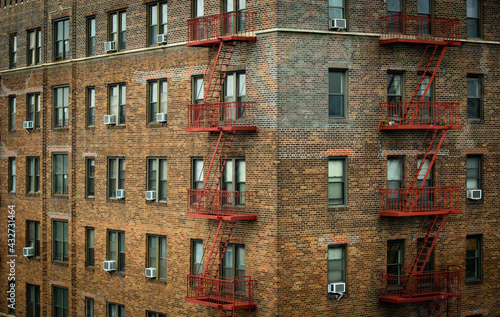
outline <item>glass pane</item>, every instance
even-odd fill
[[[236,9],[241,10],[245,10],[246,8],[246,1],[244,0],[238,0],[238,8]]]
[[[476,259],[472,258],[473,259],[467,259],[466,262],[466,277],[477,277],[476,263]]]
[[[343,7],[343,0],[329,0],[329,6],[342,7]]]
[[[477,19],[467,19],[467,37],[470,38],[479,38],[479,20]]]
[[[479,183],[477,179],[467,179],[467,184],[466,182],[467,189],[475,189],[479,188]]]
[[[329,248],[328,251],[328,260],[333,260],[342,259],[343,255],[342,248]]]
[[[90,37],[95,37],[96,32],[95,34],[96,23],[95,19],[91,19],[89,22],[90,25],[89,26],[90,29],[89,32]]]
[[[161,83],[161,87],[160,102],[160,112],[163,113],[167,113],[167,82],[165,81]]]
[[[245,248],[243,247],[238,247],[237,250],[237,255],[236,259],[237,261],[236,266],[238,270],[245,270]]]
[[[329,199],[342,199],[343,195],[343,183],[329,183],[328,186],[328,195]]]
[[[344,116],[344,96],[342,95],[330,95],[329,98],[329,115],[334,116]]]
[[[148,262],[149,260],[148,266],[151,267],[156,267],[156,263],[157,245],[157,237],[148,237],[148,243],[149,241],[148,250],[148,255],[149,257]]]
[[[234,9],[233,0],[227,0],[225,1],[226,5],[225,8],[225,12],[229,12],[234,11]]]
[[[343,19],[343,9],[341,8],[329,8],[329,18],[332,19]]]
[[[418,180],[423,180],[426,174],[428,169],[429,169],[430,161],[429,159],[426,159],[417,177]],[[432,170],[428,173],[427,180],[433,179],[432,178]],[[422,161],[420,158],[417,163],[419,167]]]
[[[167,4],[162,4],[161,7],[161,22],[162,24],[166,24],[167,22],[168,7]],[[165,29],[161,31],[163,31],[163,33],[166,33],[166,27],[165,25]]]
[[[116,13],[111,15],[111,31],[112,33],[116,33],[117,31],[117,15]]]
[[[328,261],[328,270],[331,271],[342,271],[343,267],[343,261],[341,260],[332,260]]]
[[[391,265],[387,267],[387,274],[392,275],[400,275],[399,266],[397,265]]]
[[[478,0],[467,0],[467,17],[470,18],[479,18],[479,5]]]
[[[233,168],[234,170],[233,164],[233,160],[227,160],[224,170],[224,181],[227,182],[232,182],[233,180]]]
[[[245,96],[246,92],[246,75],[244,74],[239,74],[238,77],[238,96]]]
[[[204,14],[204,0],[196,0],[196,8],[195,17],[202,17]]]
[[[478,249],[478,239],[474,238],[467,238],[466,243],[466,249],[467,251],[471,250],[475,250]]]
[[[387,164],[387,180],[391,181],[392,180],[402,180],[402,160],[398,159],[388,159]]]
[[[194,251],[194,255],[195,263],[201,263],[203,258],[203,244],[200,242],[196,242],[194,245],[195,250]]]
[[[157,17],[157,6],[155,5],[150,7],[150,24],[152,25],[156,25],[158,24]],[[155,35],[156,34],[151,34],[151,36]]]
[[[88,248],[94,248],[94,230],[88,230],[88,239],[87,244]]]
[[[225,96],[226,96],[225,101],[234,101],[234,99],[232,98],[227,98],[230,97],[234,97],[234,76],[232,73],[231,75],[227,75],[225,83],[226,83]]]
[[[243,160],[237,160],[236,162],[237,166],[236,175],[237,179],[236,180],[238,183],[245,182],[246,175],[245,174],[245,161]]]
[[[388,11],[397,12],[401,12],[401,0],[387,0],[387,9]]]
[[[163,159],[161,160],[160,161],[160,173],[159,171],[160,179],[162,180],[166,180],[167,178],[167,160]]]
[[[341,282],[342,280],[342,271],[330,271],[332,272],[328,272],[328,281],[329,283],[334,282]]]
[[[196,181],[203,181],[203,160],[194,160],[195,168],[195,173],[194,177]]]
[[[478,78],[468,78],[467,81],[467,97],[479,98],[479,82]]]
[[[114,86],[110,88],[110,114],[117,114],[118,95],[118,90],[117,86]]]
[[[196,78],[195,83],[195,100],[203,100],[204,98],[204,87],[203,78]]]
[[[329,75],[329,93],[332,94],[343,94],[343,73],[339,72],[330,72]]]
[[[227,268],[233,268],[233,262],[234,250],[234,246],[228,246],[225,253],[224,258],[224,267]]]
[[[341,160],[329,160],[328,163],[328,177],[342,177],[343,175],[343,161]]]
[[[387,94],[392,95],[401,95],[401,75],[395,74],[389,74],[388,77],[388,81]]]
[[[58,221],[56,222],[55,223],[55,239],[59,241],[62,241],[63,239],[63,233],[64,235],[63,228],[63,223],[59,221]]]
[[[417,10],[418,14],[421,14],[430,15],[431,11],[430,13],[431,6],[430,5],[430,0],[418,0],[417,3]]]
[[[471,157],[467,158],[467,176],[469,177],[476,176],[480,176],[478,175],[479,165],[479,158],[477,157]]]
[[[468,118],[480,118],[480,114],[479,99],[471,98],[467,100],[467,112]]]

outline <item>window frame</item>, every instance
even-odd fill
[[[52,224],[52,262],[59,263],[63,263],[67,264],[69,261],[69,234],[68,230],[69,228],[67,220],[57,219],[53,219]],[[62,240],[57,240],[57,223],[61,223],[63,232],[62,233]],[[62,243],[62,260],[58,259],[57,256],[58,243]]]
[[[18,53],[18,34],[16,33],[13,33],[9,34],[9,68],[12,69],[17,67]]]
[[[228,243],[221,265],[220,274],[221,277],[227,278],[231,278],[245,276],[245,272],[242,273],[244,274],[238,274],[238,271],[242,271],[242,270],[242,269],[238,269],[237,264],[240,259],[238,250],[242,248],[244,253],[243,258],[243,263],[245,266],[245,270],[244,268],[243,271],[247,270],[246,269],[245,260],[246,262],[246,255],[245,244],[242,244]],[[232,259],[232,264],[231,262],[232,267],[227,269],[231,269],[232,271],[233,276],[229,277],[227,276],[226,272],[226,259],[227,249],[231,247],[234,248],[234,255]],[[241,284],[240,286],[236,288],[242,288]]]
[[[29,247],[33,247],[34,254],[34,258],[40,259],[40,222],[38,221],[26,220],[26,246]],[[31,232],[33,228],[33,233],[34,237],[33,238]]]
[[[15,131],[16,129],[16,121],[17,103],[17,99],[15,95],[9,95],[9,131]]]
[[[125,9],[119,9],[121,10],[112,11],[108,13],[108,30],[107,35],[108,41],[116,43],[116,52],[126,50],[126,44],[127,38],[126,34],[127,28],[127,14]],[[116,34],[113,30],[113,16],[116,15]],[[125,18],[125,26],[122,31],[122,16],[126,17]],[[112,40],[115,33],[116,39]]]
[[[92,227],[85,227],[85,266],[88,268],[94,268],[95,266],[95,229]]]
[[[329,0],[327,4],[328,6],[328,16],[329,20],[334,19],[345,19],[346,21],[347,22],[347,0],[341,0],[342,2],[342,6],[340,6],[330,5],[330,1]],[[341,9],[342,11],[342,16],[341,18],[335,17],[330,15],[330,9]],[[347,24],[346,22],[346,26]]]
[[[68,196],[69,192],[69,156],[67,152],[63,152],[61,153],[53,153],[52,156],[52,196]],[[62,175],[62,184],[63,192],[59,194],[56,190],[57,186],[57,175]],[[62,170],[63,170],[61,174],[56,174],[56,161],[61,155],[62,161]],[[66,160],[66,167],[64,167],[64,163]],[[66,173],[64,172],[66,168]],[[66,181],[64,180],[66,176]]]
[[[404,72],[396,71],[388,71],[387,74],[387,101],[389,102],[400,101],[404,101],[405,90],[404,83],[405,78],[404,74],[406,74]],[[389,77],[391,76],[393,77],[400,76],[400,84],[399,91],[400,89],[400,94],[391,94],[389,89],[393,87],[389,84],[394,81],[393,80],[391,81]]]
[[[157,202],[166,203],[168,198],[168,161],[166,157],[148,157],[147,160],[147,191],[156,191],[156,197],[154,201]],[[155,189],[152,189],[150,179],[151,174],[150,167],[150,162],[156,161],[155,182]],[[161,177],[160,169],[162,165],[162,162],[165,162],[165,165],[167,177],[163,180]],[[166,195],[165,199],[161,199],[160,194],[161,186],[165,186],[166,191]],[[164,185],[161,183],[164,182]]]
[[[11,193],[15,193],[16,191],[16,165],[17,165],[16,161],[16,157],[9,157],[8,160],[8,192]]]
[[[467,74],[467,119],[471,121],[479,121],[483,120],[483,94],[484,96],[483,87],[483,77],[482,75],[472,74]],[[480,96],[474,97],[469,97],[469,90],[468,88],[469,80],[477,80],[478,88],[478,95]],[[477,116],[470,116],[469,113],[470,113],[469,106],[469,99],[473,99],[477,100],[478,114]]]
[[[61,19],[53,20],[53,44],[54,42],[53,51],[53,59],[55,62],[69,59],[70,48],[69,44],[70,32],[70,27],[69,18],[65,18]],[[63,31],[63,40],[57,40],[57,34],[60,26],[59,23],[62,23]],[[59,52],[57,47],[60,42],[62,42],[63,50],[62,52]],[[64,38],[64,34],[66,33],[66,26],[67,28],[68,38]],[[66,44],[69,49],[66,53],[65,49]],[[63,55],[56,55],[60,53]],[[66,24],[67,21],[67,26]]]
[[[54,129],[64,129],[69,127],[69,119],[70,115],[69,110],[70,96],[69,85],[62,85],[58,86],[53,86],[53,115],[52,117],[53,121],[52,125]],[[62,125],[59,124],[57,119],[59,107],[62,109],[62,120]],[[63,105],[59,106],[59,101],[57,96],[59,89],[62,89],[62,104]]]
[[[328,114],[329,118],[336,119],[347,119],[349,114],[348,113],[348,70],[344,69],[329,69],[328,72]],[[331,77],[335,74],[342,74],[341,93],[335,93],[331,91],[332,82],[333,78]],[[331,107],[332,100],[330,99],[334,96],[343,96],[343,102],[340,115],[333,114],[336,108]]]
[[[85,317],[94,317],[94,307],[95,303],[94,302],[94,298],[90,297],[85,297]]]
[[[90,86],[86,87],[86,127],[95,127],[95,87],[93,86]],[[91,118],[91,114],[92,112],[92,116]]]
[[[482,190],[483,186],[483,157],[480,155],[467,155],[466,160],[466,188],[467,190],[472,189],[478,189]],[[469,169],[468,164],[469,159],[476,159],[478,160],[477,177],[469,177],[468,174]],[[478,187],[476,188],[469,188],[467,182],[467,181],[472,178],[477,179]]]
[[[108,85],[108,107],[107,111],[108,115],[116,115],[116,126],[125,126],[126,122],[126,83],[117,83]],[[111,113],[112,101],[112,92],[115,88],[117,89],[116,102],[117,102],[116,107],[116,113]],[[121,116],[123,110],[123,119]],[[124,96],[124,100],[122,100]]]
[[[168,1],[160,1],[148,5],[147,10],[147,46],[151,47],[159,45],[156,36],[163,34],[167,34],[168,30]],[[152,35],[152,8],[156,6],[156,34]],[[162,10],[163,6],[166,6],[167,16],[167,21],[164,23],[163,18]],[[160,33],[160,29],[167,30],[163,33]],[[168,35],[167,38],[168,40]]]
[[[41,63],[41,45],[42,47],[41,38],[41,28],[36,28],[27,31],[27,66],[32,66],[37,65]],[[32,49],[31,46],[31,34],[34,34],[34,46]]]
[[[40,157],[27,157],[26,161],[26,194],[40,195]]]
[[[29,317],[40,317],[40,287],[41,286],[32,284],[26,283],[26,316]]]
[[[327,256],[327,284],[334,283],[345,283],[347,286],[347,244],[335,244],[331,245],[328,245]],[[342,268],[342,279],[340,280],[331,280],[328,276],[330,272],[329,266],[330,262],[338,259],[330,259],[329,256],[329,250],[331,249],[341,249],[342,251],[342,257],[343,258],[339,259],[343,261]],[[337,270],[331,270],[334,271],[339,271]]]
[[[204,264],[203,265],[204,249],[204,245],[203,240],[199,239],[191,239],[191,266],[190,270],[191,274],[198,275],[202,273]],[[201,248],[201,260],[200,262],[196,262],[196,251],[199,249],[197,248]],[[201,270],[198,274],[198,269],[197,267],[201,268]]]
[[[156,280],[166,282],[167,280],[167,261],[168,257],[167,252],[167,239],[166,235],[162,235],[146,234],[146,241],[147,245],[146,250],[146,267],[148,268],[152,267],[156,268]],[[165,246],[165,255],[164,260],[165,264],[164,273],[164,278],[160,277],[160,264],[162,260],[161,253],[162,253],[161,248],[161,241],[164,240]],[[150,243],[151,239],[156,239],[156,248],[155,261],[154,266],[151,262],[150,256],[151,252],[150,247]]]
[[[94,15],[86,17],[86,55],[89,56],[95,56],[96,54],[95,49],[96,51],[96,35],[97,31],[96,24],[96,17]],[[94,33],[92,37],[92,26]]]
[[[68,316],[69,310],[69,305],[68,288],[64,287],[58,286],[53,285],[52,289],[53,291],[53,303],[52,307],[53,311],[53,315],[55,316],[57,315],[56,310],[57,312],[57,300],[56,298],[57,294],[56,290],[61,290],[62,292],[63,299],[62,298],[63,304],[63,306],[59,309],[62,309],[62,315],[64,316]],[[65,302],[64,299],[65,299],[67,300]]]
[[[403,270],[405,262],[405,240],[388,240],[387,243],[386,271],[388,275],[390,271],[389,268],[392,267],[396,267],[398,278],[398,285],[402,285],[402,280],[398,277],[403,275]],[[389,255],[390,247],[392,246],[398,246],[399,257],[398,262],[393,263],[389,263]]]
[[[328,160],[328,164],[327,168],[328,172],[327,177],[329,187],[330,183],[334,184],[335,183],[340,183],[338,182],[330,182],[330,175],[329,177],[330,171],[330,161],[341,161],[343,166],[342,165],[343,170],[342,181],[340,182],[343,183],[342,191],[343,189],[342,198],[343,199],[342,203],[334,204],[329,201],[333,199],[332,197],[331,199],[329,193],[328,196],[328,207],[347,207],[348,205],[348,181],[347,174],[348,168],[347,157],[329,157]]]
[[[85,178],[85,197],[88,198],[94,198],[95,196],[95,157],[87,157],[85,160],[85,164],[86,168],[85,173],[86,177]],[[93,171],[91,171],[91,168],[93,168]]]
[[[150,124],[161,124],[156,121],[156,117],[155,117],[157,113],[163,113],[168,114],[168,81],[165,77],[164,79],[157,79],[149,81],[148,82],[147,105],[147,123]],[[162,96],[163,84],[166,84],[166,92],[164,92],[166,100],[165,103],[165,107],[166,107],[165,111],[161,111],[162,109]],[[156,102],[151,101],[153,96],[152,91],[153,91],[152,86],[156,84]],[[156,109],[154,117],[152,113],[153,104],[156,103],[155,107]]]
[[[478,11],[478,17],[469,17],[468,15],[467,8],[469,0],[467,0],[465,4],[466,6],[466,33],[467,39],[481,39],[483,35],[483,2],[480,0],[475,0],[477,1]],[[469,36],[469,20],[473,20],[477,21],[477,28],[474,30],[477,31],[477,36]]]
[[[222,190],[229,191],[246,192],[246,164],[245,157],[230,157],[232,158],[227,158],[224,170],[223,171],[220,185]],[[245,206],[245,199],[243,194],[238,197],[227,196],[224,203],[230,205]],[[240,175],[238,167],[240,162],[243,162],[244,168],[243,177],[244,175],[244,181],[242,182],[238,180]],[[226,181],[226,174],[232,166],[232,175],[230,183]],[[231,184],[232,189],[228,189],[228,185],[226,184]],[[239,199],[237,202],[237,197]]]
[[[126,178],[125,177],[126,169],[125,158],[123,157],[109,157],[108,160],[108,171],[107,178],[108,188],[107,193],[108,199],[117,199],[116,196],[116,190],[121,189],[126,189],[125,186],[125,182]],[[112,178],[111,177],[111,161],[116,161],[116,179]],[[116,185],[115,191],[113,194],[111,191],[112,186],[111,185],[113,181],[116,182],[115,187]],[[121,168],[121,162],[123,162],[123,178],[121,178],[120,172],[122,171]],[[120,182],[122,182],[124,188],[120,188]]]
[[[125,274],[125,269],[126,267],[125,262],[126,258],[125,247],[125,232],[118,230],[107,230],[107,249],[106,260],[114,260],[116,263],[116,268],[115,272],[121,274]],[[111,234],[116,234],[116,240],[115,244],[116,252],[116,259],[111,258]],[[120,240],[123,236],[123,251],[120,245]],[[121,266],[120,261],[123,253],[123,263]]]
[[[28,121],[33,121],[33,129],[40,129],[41,118],[40,114],[41,108],[41,97],[40,93],[29,93],[26,98],[27,106],[26,120]],[[31,111],[31,107],[33,107],[33,111]],[[30,119],[31,116],[31,120]]]
[[[466,283],[482,282],[483,278],[483,270],[482,265],[483,261],[482,257],[483,253],[482,251],[483,243],[483,234],[477,234],[475,235],[466,235],[466,258],[465,273],[466,277],[465,279]],[[477,250],[476,248],[477,254],[473,257],[467,256],[467,240],[476,238],[477,242]],[[476,272],[475,276],[468,276],[467,263],[471,259],[475,259],[475,264]]]
[[[125,306],[120,304],[109,302],[107,302],[106,304],[107,310],[106,308],[107,313],[106,317],[114,317],[111,314],[111,309],[112,307],[116,307],[116,313],[114,316],[119,317],[125,316]],[[120,313],[123,312],[123,314]]]

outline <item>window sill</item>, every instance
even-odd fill
[[[41,262],[41,260],[40,256],[36,257],[30,257],[29,261],[27,262],[31,262],[33,261],[37,262]]]
[[[349,210],[349,206],[347,205],[339,205],[337,206],[328,206],[328,211],[347,211]]]
[[[86,128],[84,129],[89,130],[95,130],[95,126],[86,126]]]
[[[155,122],[157,123],[148,123],[146,127],[149,128],[155,128],[168,127],[167,122],[161,123]]]
[[[147,278],[145,277],[148,281],[146,282],[151,283],[163,285],[167,285],[167,282],[165,281],[154,279]]]
[[[56,131],[58,132],[67,131],[69,130],[69,127],[67,126],[65,127],[53,127],[53,132],[57,132]]]
[[[36,192],[38,193],[26,193],[26,197],[40,197],[40,192]]]
[[[484,197],[479,200],[476,200],[466,199],[466,205],[468,206],[483,205],[484,203]]]
[[[167,203],[167,201],[154,201],[146,200],[146,204],[150,204],[154,205],[158,204],[159,205],[166,205]]]
[[[337,300],[340,295],[340,294],[327,293],[327,299],[329,300],[333,300],[337,301]],[[347,293],[342,293],[342,298],[348,298],[349,296],[350,295],[346,292]]]
[[[51,198],[52,196],[52,198],[61,199],[68,199],[68,194],[52,194]]]
[[[69,267],[69,263],[67,262],[62,262],[54,261],[53,259],[52,264],[54,265],[64,267]]]
[[[106,125],[108,129],[125,129],[126,127],[126,125],[113,125],[109,124],[111,125]]]
[[[350,120],[346,117],[337,117],[329,116],[328,119],[329,117],[329,122],[338,123],[336,122],[344,123],[348,123],[349,121]]]
[[[95,271],[95,267],[87,267],[89,266],[85,267],[85,271],[94,273]]]
[[[108,198],[107,198],[107,202],[116,203],[125,203],[125,199]]]
[[[472,280],[466,280],[465,283],[467,285],[473,285],[482,284],[483,282],[483,281],[479,279],[473,279],[475,280],[470,279]]]
[[[95,201],[95,196],[86,196],[85,199],[89,201]]]
[[[468,118],[467,121],[468,124],[483,124],[485,123],[483,119],[475,118]]]

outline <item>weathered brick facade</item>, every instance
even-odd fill
[[[70,316],[85,316],[85,296],[95,299],[95,316],[106,316],[106,302],[125,304],[126,316],[145,316],[147,310],[171,316],[209,316],[211,309],[185,302],[186,274],[190,273],[192,239],[207,239],[209,220],[186,217],[187,188],[191,188],[192,158],[205,156],[211,138],[208,132],[186,132],[187,118],[186,105],[192,102],[192,76],[205,73],[209,49],[187,47],[187,21],[193,13],[190,1],[168,1],[168,44],[147,48],[147,9],[155,1],[93,0],[0,0],[0,197],[0,290],[8,289],[7,240],[8,205],[16,205],[16,316],[26,316],[26,283],[40,286],[41,317],[53,315],[53,285],[68,288]],[[424,136],[424,131],[378,131],[382,111],[377,103],[387,100],[387,71],[402,71],[407,86],[427,45],[421,44],[380,45],[381,17],[387,14],[386,0],[346,0],[347,31],[328,31],[328,0],[247,1],[247,10],[256,12],[256,41],[237,43],[230,69],[246,71],[246,101],[256,101],[256,132],[238,132],[229,156],[246,158],[246,189],[259,191],[255,203],[259,221],[238,221],[231,242],[245,245],[245,273],[258,281],[253,292],[258,306],[251,316],[419,316],[423,303],[393,304],[379,303],[380,274],[387,271],[387,240],[404,240],[408,250],[421,225],[423,217],[378,217],[382,199],[378,188],[386,187],[387,156],[405,156],[408,169]],[[482,282],[465,284],[465,272],[462,268],[462,315],[498,316],[500,309],[499,239],[497,214],[500,210],[500,31],[500,3],[496,0],[482,0],[482,40],[466,40],[466,6],[463,0],[434,0],[433,16],[461,19],[461,46],[449,47],[435,80],[434,100],[460,103],[460,130],[449,130],[434,167],[434,184],[441,186],[460,186],[460,214],[450,215],[435,248],[435,266],[465,265],[466,235],[482,234]],[[347,292],[339,301],[327,293],[328,245],[347,244]],[[167,282],[145,278],[147,233],[167,236]],[[167,203],[145,201],[144,194],[147,189],[147,157],[165,157],[168,163]],[[328,158],[345,157],[347,164],[347,205],[339,208],[328,207]],[[168,83],[168,123],[149,125],[147,121],[148,80],[165,78]],[[328,115],[328,72],[333,69],[347,70],[347,118],[335,119]],[[107,230],[125,231],[126,274],[103,272],[102,262],[107,259]],[[121,8],[127,12],[126,50],[106,54],[103,43],[108,40],[108,13]],[[102,119],[108,112],[108,85],[124,82],[126,89],[126,125],[105,126]],[[466,159],[468,154],[481,154],[483,199],[476,203],[466,199]],[[125,200],[107,199],[109,157],[126,158]],[[467,74],[482,75],[484,112],[481,121],[467,120]],[[53,262],[53,219],[68,220],[69,261],[62,264]],[[54,62],[53,20],[69,17],[69,60]],[[53,153],[68,153],[68,196],[53,196]],[[69,86],[69,126],[54,129],[54,86]],[[39,259],[21,257],[29,221],[40,221],[41,255]],[[21,127],[26,115],[28,93],[41,93],[41,128],[27,131]],[[28,29],[42,29],[41,64],[27,67]],[[27,194],[27,157],[40,156],[40,194]],[[86,20],[90,16],[96,16],[96,56],[86,57]],[[85,228],[95,229],[95,269],[85,267]],[[95,198],[85,197],[86,159],[95,157]],[[90,86],[95,87],[95,127],[86,127],[86,90]],[[9,69],[9,34],[18,33],[17,68]],[[8,193],[8,157],[16,157],[16,193]],[[17,96],[16,131],[9,131],[9,96]],[[220,1],[205,0],[205,16],[220,13]],[[417,14],[417,0],[403,0],[405,14]],[[6,296],[0,297],[0,313],[8,313]]]

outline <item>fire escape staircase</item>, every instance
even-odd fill
[[[249,315],[257,306],[253,299],[253,288],[255,281],[248,276],[240,276],[232,278],[221,277],[221,268],[226,250],[237,220],[258,220],[253,210],[253,201],[256,191],[229,191],[220,189],[225,166],[237,131],[257,131],[256,127],[253,123],[253,103],[237,102],[228,103],[220,102],[221,94],[237,41],[254,40],[253,36],[248,38],[225,32],[216,36],[207,35],[190,38],[188,46],[209,46],[209,63],[203,79],[205,90],[197,92],[200,97],[203,92],[203,103],[188,106],[188,131],[210,132],[210,144],[205,155],[203,171],[198,176],[198,183],[203,182],[202,189],[188,189],[188,203],[186,216],[207,219],[211,222],[209,235],[204,244],[203,257],[198,273],[188,275],[188,280],[186,301],[215,308],[212,316],[236,316],[236,310],[247,310]],[[218,29],[214,26],[214,21],[224,23],[232,17],[232,13],[191,20],[187,25],[194,30],[212,31]],[[241,13],[234,18],[241,19]]]
[[[408,255],[403,269],[404,275],[394,275],[382,274],[382,286],[379,301],[397,303],[424,301],[428,303],[422,316],[442,316],[446,308],[448,316],[460,316],[460,266],[449,266],[439,271],[428,271],[426,267],[449,214],[460,213],[459,204],[459,187],[426,187],[425,182],[428,178],[449,129],[460,129],[457,103],[429,102],[424,99],[429,92],[449,45],[458,45],[456,34],[450,35],[439,34],[439,41],[432,37],[436,34],[426,35],[424,40],[418,41],[421,32],[402,29],[412,23],[397,25],[404,19],[411,20],[409,16],[389,17],[393,20],[388,26],[394,28],[394,24],[400,34],[386,34],[379,43],[383,44],[400,42],[428,44],[408,87],[416,87],[413,91],[406,90],[405,96],[409,97],[406,101],[386,102],[380,103],[384,111],[384,116],[379,126],[380,131],[405,130],[424,130],[425,134],[410,168],[414,173],[408,173],[401,188],[382,188],[382,206],[379,216],[426,216],[424,221]],[[448,27],[457,21],[434,20],[419,21],[413,25],[427,25],[427,30],[445,29],[438,22]],[[412,35],[406,37],[405,32]],[[452,39],[446,41],[442,38]]]

